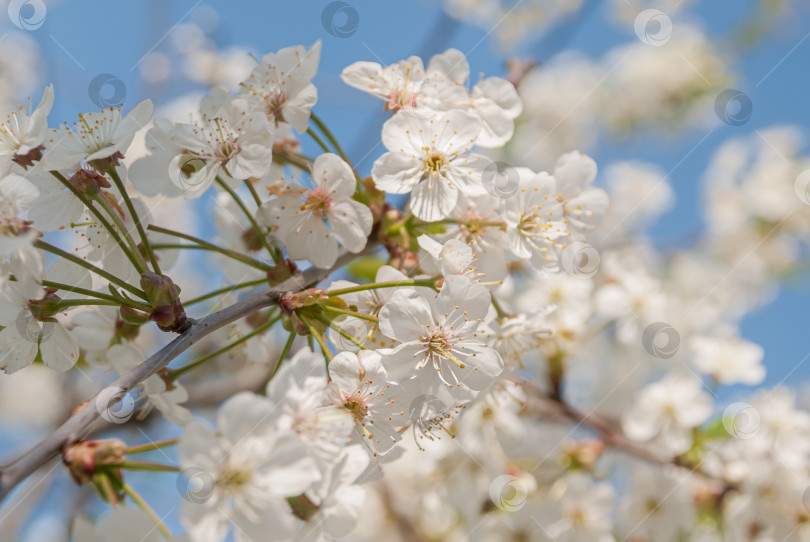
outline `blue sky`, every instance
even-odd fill
[[[467,54],[474,74],[503,75],[506,57],[491,34],[479,27],[459,24],[445,15],[436,1],[420,0],[408,5],[356,0],[351,3],[358,15],[358,27],[350,37],[333,37],[320,22],[325,1],[255,3],[246,1],[148,0],[141,2],[106,2],[102,0],[74,0],[50,5],[43,25],[29,34],[40,44],[45,60],[45,80],[56,85],[56,101],[50,122],[75,118],[76,112],[94,109],[87,87],[98,74],[109,73],[121,79],[125,86],[127,108],[148,96],[159,104],[195,87],[187,82],[172,82],[160,88],[151,88],[140,79],[138,66],[149,51],[167,51],[177,22],[217,22],[212,36],[220,46],[243,45],[258,55],[286,46],[324,41],[320,69],[316,80],[320,96],[316,110],[334,131],[355,161],[377,140],[383,118],[371,98],[342,84],[338,75],[345,66],[357,60],[392,62],[417,54],[427,57],[452,45]],[[806,96],[810,40],[805,41],[809,11],[806,7],[781,22],[751,49],[743,50],[727,39],[754,13],[754,0],[733,3],[710,2],[694,3],[687,17],[720,42],[740,77],[735,86],[752,98],[753,114],[744,126],[722,126],[706,137],[706,130],[687,131],[677,138],[640,137],[596,150],[593,154],[599,164],[618,159],[651,160],[668,172],[680,163],[670,179],[677,196],[677,206],[652,230],[656,242],[679,246],[700,229],[699,192],[701,176],[714,150],[727,138],[747,135],[770,125],[792,123],[804,128],[810,126],[810,110]],[[769,375],[765,385],[780,382],[810,350],[810,335],[805,332],[805,308],[810,298],[810,282],[804,274],[785,286],[774,303],[751,314],[743,323],[744,335],[766,347]],[[597,57],[614,45],[634,39],[631,29],[611,24],[605,2],[586,0],[586,8],[545,37],[528,40],[513,52],[543,62],[565,47]],[[791,385],[810,374],[810,362],[791,375]],[[380,147],[359,166],[367,172]]]

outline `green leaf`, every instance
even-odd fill
[[[378,258],[368,256],[366,257],[359,258],[350,264],[345,268],[346,270],[354,281],[363,283],[368,282],[373,282],[380,267],[386,262]]]

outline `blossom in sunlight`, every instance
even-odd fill
[[[356,188],[355,177],[349,165],[335,154],[323,154],[316,159],[312,167],[311,188],[281,181],[270,189],[277,197],[266,201],[258,212],[258,218],[271,229],[271,234],[285,246],[289,257],[295,260],[308,260],[318,267],[327,268],[334,264],[338,255],[338,242],[350,252],[358,253],[364,248],[372,226],[372,214],[368,207],[352,198]]]
[[[410,110],[400,112],[384,124],[381,140],[389,151],[374,162],[372,175],[378,188],[392,194],[411,194],[410,209],[418,218],[428,221],[435,221],[446,217],[455,206],[461,193],[472,196],[486,194],[482,181],[483,171],[493,163],[487,157],[469,152],[474,145],[481,131],[481,124],[473,115],[459,110],[436,113]]]
[[[380,312],[380,327],[383,333],[401,343],[384,356],[384,364],[395,381],[423,393],[430,393],[442,386],[480,391],[487,388],[503,370],[503,361],[499,353],[486,343],[487,338],[481,331],[481,324],[491,304],[490,294],[485,287],[460,277],[446,277],[442,291],[434,298],[427,298],[416,291],[404,289],[397,292]]]
[[[502,202],[501,213],[506,224],[506,232],[509,250],[518,258],[529,260],[538,269],[555,265],[558,261],[558,243],[565,243],[568,237],[567,225],[563,220],[563,205],[555,195],[556,187],[555,179],[546,172],[535,174],[524,168],[519,168],[520,182],[517,193]]]
[[[308,51],[302,46],[284,48],[275,53],[268,53],[262,59],[261,64],[253,69],[249,77],[241,84],[243,96],[250,101],[255,100],[259,102],[270,121],[277,125],[280,122],[289,123],[299,134],[306,132],[311,109],[317,101],[317,88],[310,82],[317,71],[322,43],[318,40]]]
[[[331,380],[330,393],[332,404],[351,413],[355,422],[355,437],[368,446],[376,453],[387,453],[401,438],[397,429],[408,424],[404,414],[406,406],[396,384],[389,383],[387,372],[383,366],[380,353],[362,350],[356,354],[349,352],[341,352],[330,362],[329,371]]]
[[[41,147],[47,136],[47,117],[52,107],[54,98],[53,85],[48,85],[45,89],[42,97],[36,108],[31,112],[30,102],[27,109],[22,105],[15,111],[8,114],[4,122],[0,123],[0,174],[6,174],[13,160],[26,168],[41,157]]]
[[[190,482],[181,513],[181,520],[193,542],[220,542],[224,540],[232,522],[235,540],[242,542],[257,540],[288,540],[294,529],[295,521],[286,499],[302,494],[321,478],[304,445],[287,432],[275,425],[275,406],[267,399],[246,392],[233,396],[220,407],[217,417],[217,433],[198,421],[187,425],[180,442],[180,464]]]
[[[272,160],[273,128],[263,113],[257,110],[245,99],[233,98],[219,91],[202,101],[200,119],[188,124],[176,124],[170,136],[171,141],[182,150],[169,164],[169,176],[172,182],[181,189],[187,199],[200,197],[214,182],[217,176],[238,180],[262,176],[269,170]]]
[[[121,108],[110,107],[97,113],[93,112],[80,114],[79,119],[71,128],[65,124],[58,130],[53,130],[46,143],[47,149],[43,160],[47,168],[53,170],[67,170],[72,174],[82,162],[91,163],[98,160],[109,159],[115,164],[120,156],[124,155],[132,142],[136,132],[148,124],[152,116],[153,108],[151,100],[143,100],[124,117]]]
[[[44,288],[33,282],[23,281],[16,281],[8,284],[0,293],[0,323],[4,328],[0,333],[0,369],[7,373],[13,373],[32,364],[39,353],[44,364],[53,369],[60,371],[67,371],[75,365],[79,357],[79,348],[58,318],[65,310],[60,307],[60,301],[77,296],[73,293],[59,291],[52,288]],[[68,284],[86,288],[90,286],[90,277],[77,266],[65,260],[59,260],[47,271],[47,278]]]

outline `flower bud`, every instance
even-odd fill
[[[84,195],[89,199],[93,199],[100,195],[103,188],[110,188],[111,184],[104,176],[95,171],[88,170],[81,168],[74,175],[69,178],[69,183],[77,189],[77,191]]]
[[[63,460],[75,482],[80,485],[91,482],[100,469],[106,467],[114,467],[121,464],[125,459],[126,446],[121,440],[104,440],[102,441],[83,441],[68,447],[63,452]]]
[[[162,276],[152,272],[148,272],[141,275],[140,283],[152,309],[150,319],[155,322],[162,331],[181,333],[189,327],[190,323],[187,318],[179,298],[179,289],[168,276]]]
[[[267,271],[267,275],[268,281],[271,286],[275,286],[290,278],[297,272],[297,268],[295,264],[292,260],[287,259],[274,266]]]

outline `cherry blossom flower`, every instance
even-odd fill
[[[268,170],[272,161],[273,128],[262,113],[255,110],[248,101],[240,98],[231,98],[220,91],[202,101],[201,118],[190,124],[176,124],[171,134],[171,141],[184,151],[175,156],[169,164],[169,177],[174,184],[182,189],[186,199],[198,198],[210,187],[218,176],[239,180],[263,176]]]
[[[37,187],[23,177],[12,174],[0,179],[0,224],[17,217],[29,209],[39,196],[39,191]]]
[[[275,425],[277,413],[272,401],[244,391],[232,397],[221,406],[217,415],[217,433],[198,421],[186,426],[179,445],[180,464],[190,482],[181,513],[181,520],[193,542],[220,542],[225,539],[230,523],[234,524],[234,538],[239,542],[249,542],[260,539],[273,540],[288,540],[294,531],[295,522],[286,499],[302,494],[320,479],[320,474],[303,443]]]
[[[0,292],[0,323],[4,328],[0,333],[0,369],[7,373],[13,373],[31,364],[39,353],[44,364],[53,369],[60,371],[67,371],[75,365],[79,357],[79,349],[57,317],[63,310],[59,310],[59,300],[73,298],[75,294],[47,289],[33,283],[17,281],[9,284]],[[90,288],[90,277],[77,266],[65,260],[58,260],[48,271],[48,276],[82,288]]]
[[[431,393],[442,385],[452,388],[461,387],[476,391],[486,389],[503,369],[503,362],[499,354],[486,343],[479,330],[491,304],[490,294],[485,287],[458,277],[448,277],[439,295],[430,300],[414,290],[399,290],[381,311],[379,319],[382,332],[401,343],[385,356],[384,362],[394,380],[403,384],[412,378],[416,381],[407,385]]]
[[[641,390],[636,400],[635,406],[626,412],[622,421],[622,425],[627,436],[638,441],[653,441],[667,451],[678,454],[686,451],[692,446],[692,429],[704,422],[711,415],[712,403],[710,395],[701,391],[702,384],[698,378],[689,374],[671,373],[662,380],[654,383]]]
[[[282,181],[276,184],[272,189],[278,196],[264,203],[258,213],[258,218],[272,230],[272,234],[285,246],[289,257],[295,260],[308,260],[318,267],[327,268],[333,265],[338,255],[338,242],[349,251],[355,253],[363,250],[372,227],[373,217],[368,207],[352,198],[356,188],[355,176],[349,166],[335,154],[323,154],[316,159],[312,167],[312,189]]]
[[[471,114],[457,110],[438,113],[410,110],[399,113],[385,123],[381,139],[389,151],[374,162],[372,175],[378,189],[394,194],[411,194],[410,209],[418,218],[428,221],[435,221],[446,217],[456,205],[460,193],[472,196],[485,194],[482,177],[484,169],[493,164],[488,158],[469,152],[476,142],[481,130],[480,122]]]
[[[506,231],[510,251],[519,259],[529,260],[538,269],[555,266],[558,261],[558,243],[565,243],[568,237],[567,227],[563,220],[563,207],[555,196],[556,186],[554,178],[544,172],[534,174],[525,168],[515,168],[521,178],[517,193],[503,201],[501,213],[506,224]]]
[[[147,125],[151,118],[153,107],[151,100],[143,100],[122,119],[122,108],[111,107],[96,113],[92,112],[79,115],[79,121],[75,123],[72,129],[65,124],[58,130],[54,130],[47,142],[47,149],[43,161],[48,170],[66,170],[72,173],[79,168],[82,162],[90,163],[94,161],[110,158],[117,164],[117,154],[124,155],[132,142],[136,132]]]
[[[364,61],[356,62],[344,69],[341,74],[341,78],[346,84],[380,98],[385,101],[385,109],[395,112],[405,108],[414,108],[425,81],[424,65],[420,57],[413,56],[408,59],[384,67],[377,63]]]
[[[691,340],[691,347],[694,352],[693,364],[701,372],[712,376],[718,383],[725,384],[742,383],[749,384],[758,384],[765,378],[765,370],[761,363],[765,352],[762,347],[754,343],[728,335],[724,336],[720,335],[716,337],[700,336]]]
[[[54,98],[53,85],[48,85],[45,89],[38,105],[32,113],[30,103],[26,110],[23,105],[6,116],[5,122],[0,123],[0,174],[4,174],[9,171],[12,161],[16,161],[24,167],[32,166],[32,161],[41,157],[41,147],[47,135],[47,117],[52,107]]]
[[[284,48],[275,53],[269,53],[264,56],[260,65],[254,68],[249,77],[241,85],[243,89],[242,95],[250,101],[259,101],[269,120],[276,125],[280,122],[289,123],[299,134],[306,132],[311,109],[317,101],[317,88],[310,82],[317,71],[322,43],[318,40],[308,51],[302,46]]]
[[[381,362],[381,356],[377,352],[360,350],[357,354],[350,352],[340,352],[329,364],[331,382],[329,392],[332,404],[351,413],[355,422],[354,437],[371,448],[375,454],[385,454],[401,437],[397,431],[401,427],[408,424],[403,411],[406,407],[396,384],[389,383],[387,373]]]

